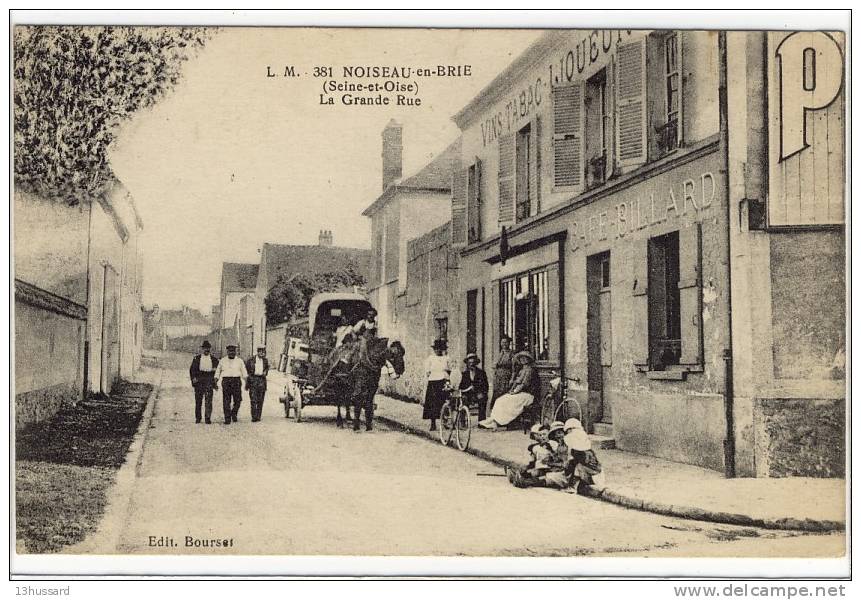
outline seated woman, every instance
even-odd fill
[[[528,351],[522,351],[515,355],[515,361],[519,362],[522,366],[515,377],[509,392],[499,397],[494,404],[489,418],[479,422],[478,425],[485,428],[492,429],[509,424],[521,414],[526,407],[530,406],[540,392],[540,384],[538,372],[534,365],[534,359]]]

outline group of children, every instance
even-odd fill
[[[562,489],[576,494],[583,485],[604,487],[604,476],[600,462],[591,447],[591,443],[579,420],[572,417],[564,423],[557,421],[549,425],[537,424],[533,426],[530,432],[531,443],[528,448],[531,458],[530,462],[521,470],[506,468],[509,481],[517,487],[549,487]]]

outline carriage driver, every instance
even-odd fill
[[[368,309],[365,318],[356,323],[353,328],[353,333],[360,337],[367,335],[374,337],[377,333],[377,311],[372,307]]]

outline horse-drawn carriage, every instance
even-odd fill
[[[351,401],[357,394],[357,390],[369,390],[371,381],[375,392],[381,369],[388,363],[399,376],[403,371],[403,350],[398,342],[388,343],[387,339],[368,335],[349,356],[349,362],[344,363],[344,355],[334,352],[336,344],[336,331],[344,324],[352,325],[365,318],[372,306],[364,295],[350,292],[319,293],[310,300],[308,314],[308,338],[291,338],[287,339],[286,382],[284,392],[279,399],[284,405],[285,417],[289,418],[292,412],[299,423],[302,419],[303,409],[308,406],[337,406],[340,425],[340,406],[346,406],[348,414]]]

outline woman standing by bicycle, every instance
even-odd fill
[[[425,359],[426,388],[422,418],[431,420],[430,431],[436,431],[437,427],[436,422],[443,404],[447,398],[446,388],[449,381],[451,370],[447,349],[447,342],[442,339],[436,339],[433,344],[433,353]]]

